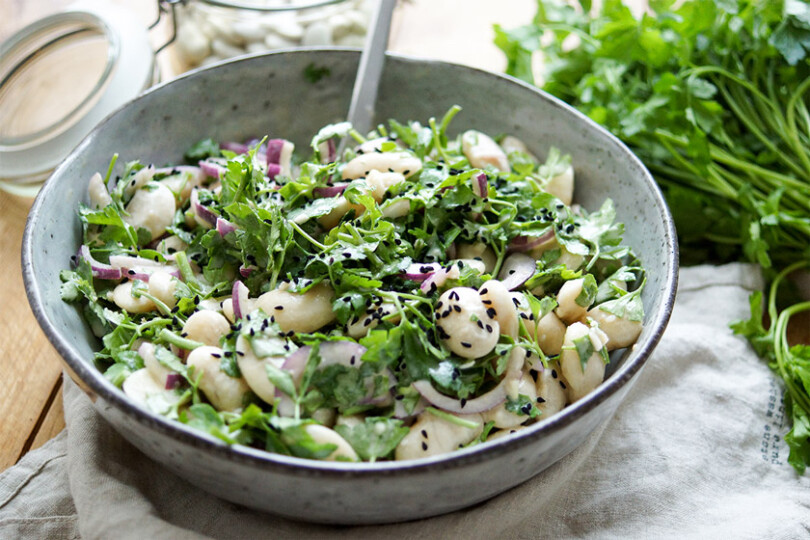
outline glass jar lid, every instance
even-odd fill
[[[94,2],[80,2],[57,14],[41,19],[22,29],[0,45],[0,183],[0,188],[22,194],[37,190],[35,184],[43,180],[103,118],[150,86],[153,80],[154,56],[145,27],[132,23],[132,13],[113,5]]]

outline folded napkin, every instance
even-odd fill
[[[781,385],[743,340],[730,332],[727,322],[748,316],[747,294],[762,285],[759,275],[751,265],[683,268],[675,310],[666,333],[631,392],[610,421],[591,435],[581,447],[540,475],[506,493],[472,508],[425,520],[384,526],[332,527],[295,522],[247,510],[200,491],[135,450],[97,415],[88,399],[66,378],[64,396],[67,430],[0,476],[0,538],[291,538],[649,538],[689,538],[796,539],[810,535],[810,475],[799,477],[786,462],[788,451],[782,438],[786,430]]]

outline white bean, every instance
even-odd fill
[[[437,304],[436,318],[440,336],[447,347],[456,354],[465,358],[478,358],[487,354],[494,348],[498,341],[500,334],[500,327],[492,308],[488,309],[483,303],[477,290],[467,287],[455,287],[442,294]]]
[[[392,220],[407,216],[410,212],[410,200],[406,198],[399,198],[401,199],[390,200],[381,207],[381,211],[384,217]]]
[[[484,264],[484,272],[491,273],[494,269],[497,259],[492,249],[485,243],[480,242],[471,244],[465,243],[460,243],[456,245],[456,256],[460,259],[480,259]]]
[[[210,44],[204,33],[193,23],[181,23],[177,29],[177,39],[176,43],[181,56],[191,63],[197,64],[207,57],[210,53]]]
[[[543,187],[545,191],[558,198],[562,202],[567,205],[571,205],[573,199],[574,187],[574,171],[572,167],[568,166],[565,171],[551,178]]]
[[[221,338],[230,332],[230,324],[226,318],[221,314],[215,311],[205,310],[200,310],[193,313],[186,321],[183,327],[183,333],[186,338],[190,340],[199,342],[211,346],[218,346]]]
[[[321,226],[328,230],[336,226],[340,222],[341,218],[347,214],[350,210],[354,209],[356,217],[361,215],[365,210],[365,206],[358,204],[351,203],[342,195],[337,198],[337,205],[326,215],[319,217],[319,222]]]
[[[190,369],[189,375],[192,380],[198,380],[199,388],[218,411],[233,411],[239,409],[243,406],[250,389],[243,378],[235,378],[222,371],[220,366],[223,350],[217,347],[203,346],[192,350],[187,359],[187,364]]]
[[[522,426],[518,426],[513,428],[496,431],[491,432],[487,438],[487,442],[501,439],[511,435],[526,428]]]
[[[176,404],[180,396],[172,390],[165,389],[165,383],[161,384],[152,376],[147,368],[142,368],[129,375],[123,382],[122,389],[126,395],[136,402],[143,406],[160,414],[164,414],[168,412],[174,404]]]
[[[584,324],[577,322],[568,327],[566,332],[562,351],[560,357],[561,372],[567,383],[569,397],[572,402],[582,398],[598,386],[604,380],[605,366],[601,356],[598,352],[607,340],[606,336],[596,328],[590,328]],[[589,358],[584,360],[584,369],[579,355],[575,347],[574,341],[585,337],[601,346]]]
[[[365,315],[353,318],[347,326],[347,334],[354,339],[358,339],[367,335],[369,331],[378,325],[381,318],[396,312],[395,306],[390,303],[382,303],[379,307],[375,306],[368,310]],[[389,320],[394,324],[397,324],[401,318],[398,315]]]
[[[113,292],[113,302],[120,308],[130,313],[144,313],[155,310],[156,306],[149,298],[142,296],[135,298],[132,294],[133,282],[127,281],[116,286]]]
[[[492,138],[476,130],[468,130],[462,136],[462,149],[469,162],[472,167],[483,168],[490,166],[502,172],[510,172],[510,166],[505,153]]]
[[[384,152],[380,153],[376,152],[366,153],[359,155],[354,158],[345,165],[342,172],[342,179],[349,180],[364,177],[372,170],[383,172],[397,172],[402,174],[406,179],[422,169],[422,164],[421,160],[407,152]]]
[[[91,178],[88,185],[88,193],[92,209],[102,209],[111,203],[111,198],[101,175],[97,171]]]
[[[546,419],[560,411],[565,407],[567,400],[567,393],[565,388],[563,388],[564,383],[559,365],[555,364],[550,364],[548,368],[539,373],[536,384],[537,407],[541,412],[540,420]]]
[[[150,165],[139,170],[135,173],[124,188],[123,192],[125,196],[130,197],[133,195],[144,186],[151,181],[154,176],[155,172],[154,166]]]
[[[555,265],[560,265],[564,264],[568,270],[575,271],[581,267],[585,260],[584,256],[570,252],[563,247],[560,255],[553,263]]]
[[[495,427],[502,429],[513,428],[517,427],[530,418],[527,414],[518,414],[511,412],[506,409],[506,402],[504,402],[481,414],[485,422],[494,422]],[[517,394],[526,396],[534,404],[536,400],[537,396],[536,388],[534,382],[530,376],[524,374],[520,379],[517,386]]]
[[[366,177],[366,181],[370,188],[370,193],[378,204],[383,200],[388,189],[392,187],[400,184],[405,181],[405,176],[397,172],[382,172],[372,169]]]
[[[149,293],[165,304],[170,308],[174,307],[176,303],[175,291],[177,282],[173,276],[167,272],[162,270],[152,272],[149,278],[148,287]]]
[[[165,186],[159,183],[153,183],[137,191],[128,204],[126,210],[129,215],[125,216],[124,220],[137,229],[142,228],[149,230],[152,239],[159,238],[172,223],[175,211],[175,198],[172,192]]]
[[[554,312],[549,312],[537,322],[535,337],[536,342],[546,356],[553,356],[560,353],[563,343],[566,328],[565,324],[561,321]]]
[[[179,236],[174,235],[170,235],[161,240],[156,249],[162,253],[171,255],[179,251],[184,251],[188,248],[188,244],[182,240]]]
[[[138,355],[143,359],[145,368],[147,369],[149,373],[161,387],[165,389],[167,378],[173,371],[166,367],[157,360],[154,354],[155,347],[152,343],[146,342],[137,347]]]
[[[603,331],[608,337],[607,348],[611,350],[627,347],[635,343],[643,328],[642,322],[616,316],[616,315],[602,310],[598,305],[588,312],[587,316],[597,322],[599,329]]]
[[[495,318],[500,326],[500,333],[508,336],[517,339],[519,332],[519,327],[518,312],[512,298],[510,291],[505,287],[501,281],[493,279],[482,284],[479,290],[482,301],[487,308],[493,308],[496,312]]]
[[[567,324],[582,320],[587,314],[588,306],[581,306],[576,301],[582,291],[584,282],[584,278],[577,278],[579,279],[569,280],[564,283],[557,295],[558,306],[555,311],[558,317]]]
[[[281,367],[285,357],[268,357],[260,359],[256,356],[250,344],[246,338],[241,335],[237,339],[236,345],[237,355],[237,363],[244,379],[247,384],[258,397],[268,403],[273,404],[276,398],[274,384],[269,380],[266,365],[271,362],[275,367]],[[285,342],[281,338],[275,338],[282,347]]]
[[[344,460],[353,461],[358,461],[358,457],[356,453],[349,443],[335,431],[325,426],[318,424],[307,424],[304,428],[314,441],[320,444],[335,444],[337,447],[330,455],[323,459],[330,461]]]
[[[474,428],[463,426],[441,418],[429,412],[425,411],[419,415],[416,422],[412,425],[409,432],[402,440],[396,448],[395,455],[396,460],[414,459],[443,454],[454,451],[478,437],[483,432],[483,420],[480,414],[455,415],[464,420],[476,423]]]
[[[513,152],[519,152],[528,155],[533,161],[537,161],[536,157],[531,153],[523,141],[514,136],[508,135],[501,140],[500,145],[501,147],[507,155]]]
[[[281,288],[266,292],[256,299],[256,307],[260,308],[269,316],[273,316],[283,332],[313,332],[334,321],[335,317],[332,307],[334,292],[328,284],[322,282],[302,294],[288,292]]]
[[[159,182],[166,186],[176,195],[183,205],[189,198],[193,188],[202,186],[208,176],[199,169],[195,170],[197,171],[187,170],[180,171],[176,174],[164,178]]]

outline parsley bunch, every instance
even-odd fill
[[[688,264],[745,260],[757,263],[773,276],[780,269],[801,267],[810,257],[810,111],[807,94],[810,83],[810,4],[800,0],[651,0],[647,11],[636,18],[620,0],[605,0],[599,13],[591,13],[591,1],[582,1],[578,10],[562,0],[538,0],[538,12],[531,24],[509,31],[496,26],[496,43],[508,57],[508,73],[537,84],[579,109],[622,139],[646,164],[663,190],[677,225],[682,261]],[[789,350],[785,344],[786,317],[800,309],[797,304],[779,314],[772,289],[770,301],[771,328],[765,332],[761,322],[762,298],[752,298],[752,320],[733,328],[747,336],[787,383],[787,403],[795,425],[787,440],[791,448],[791,463],[801,472],[810,463],[808,417],[810,413],[810,373],[805,349]],[[542,74],[535,73],[537,55],[542,61]],[[786,272],[781,272],[772,284],[780,284]]]

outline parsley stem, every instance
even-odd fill
[[[289,225],[294,229],[309,242],[320,250],[322,251],[326,251],[327,247],[314,239],[308,234],[296,223],[292,221],[288,221]]]
[[[158,333],[158,338],[168,343],[173,344],[183,349],[192,350],[205,345],[202,343],[184,338],[169,330],[164,328]]]
[[[189,285],[199,288],[192,269],[188,261],[187,255],[184,251],[180,251],[175,254],[175,260],[184,282]]]
[[[431,407],[427,407],[425,410],[437,417],[462,427],[470,429],[476,429],[481,426],[479,423],[466,420],[447,412]]]

